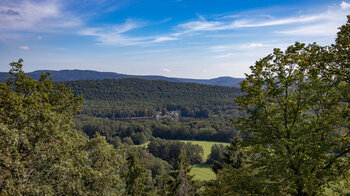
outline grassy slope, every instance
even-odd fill
[[[194,165],[191,170],[191,174],[194,175],[194,179],[197,180],[205,181],[213,179],[215,179],[216,175],[215,174],[211,169],[211,166],[207,164],[196,164],[198,165]],[[229,143],[220,142],[204,141],[194,141],[184,140],[180,140],[178,141],[185,142],[191,142],[192,144],[196,144],[201,145],[204,151],[203,158],[204,162],[206,161],[211,151],[211,148],[214,144],[218,144],[229,145]]]
[[[206,141],[196,141],[184,140],[180,140],[178,141],[185,142],[189,142],[193,144],[197,144],[201,146],[203,149],[204,150],[203,159],[204,163],[206,161],[211,151],[211,147],[215,144],[218,144],[229,145],[229,143],[222,142]]]
[[[211,170],[211,166],[207,164],[198,164],[193,166],[190,173],[193,175],[195,180],[205,181],[213,179],[217,178],[216,177],[215,173]]]
[[[211,169],[211,166],[203,163],[204,164],[200,164],[194,165],[193,166],[191,170],[191,174],[194,175],[194,179],[197,180],[206,181],[211,179],[215,179],[216,175],[215,174]],[[191,142],[192,144],[196,144],[200,145],[203,149],[204,151],[203,158],[204,162],[206,161],[211,151],[211,147],[215,144],[218,144],[229,145],[229,143],[220,142],[206,141],[200,141],[182,140],[178,140],[176,141],[187,142]],[[147,146],[149,142],[146,143],[141,145],[135,145],[138,146],[143,147],[147,147]]]

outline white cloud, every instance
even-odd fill
[[[349,9],[350,7],[350,3],[348,3],[344,1],[340,4],[340,5],[342,9]]]
[[[42,36],[37,36],[38,41],[39,40],[42,40],[43,39]]]
[[[54,29],[63,28],[69,28],[78,26],[82,23],[80,19],[68,13],[63,11],[61,2],[56,0],[51,1],[47,0],[38,2],[21,0],[19,1],[5,1],[5,3],[0,4],[0,30],[13,31],[25,31],[36,32],[40,31],[43,32],[54,31]]]
[[[27,46],[20,46],[19,49],[24,50],[28,50],[31,49]]]
[[[147,45],[170,41],[179,40],[185,36],[205,36],[209,34],[214,36],[219,32],[227,33],[228,31],[233,32],[238,29],[257,28],[272,26],[274,28],[267,33],[275,33],[283,35],[308,36],[312,35],[317,36],[325,36],[334,35],[338,26],[342,25],[347,12],[339,8],[346,9],[350,4],[343,1],[339,7],[330,7],[327,9],[312,13],[306,13],[300,16],[300,13],[292,15],[288,17],[276,17],[269,15],[263,15],[253,12],[249,13],[249,18],[244,14],[229,15],[216,18],[208,19],[202,15],[196,14],[198,18],[194,20],[176,25],[173,32],[171,32],[159,35],[145,36],[131,36],[129,32],[132,30],[141,28],[146,25],[133,20],[128,20],[124,23],[115,25],[111,28],[110,27],[88,28],[79,31],[79,34],[96,37],[97,41],[103,44],[124,45]],[[241,49],[248,49],[253,48],[266,47],[258,43],[253,43],[241,46]],[[212,48],[211,51],[222,51],[227,50],[227,48]]]
[[[215,21],[210,21],[212,22],[206,21],[193,21],[189,22],[178,25],[179,28],[185,29],[185,32],[202,31],[208,31],[219,30],[223,30],[223,25],[221,22]]]
[[[222,55],[216,56],[214,57],[216,58],[229,58],[234,56],[238,56],[237,55],[236,53],[227,53]]]
[[[337,31],[338,31],[337,27],[341,26],[340,25],[334,24],[327,24],[321,23],[323,24],[309,25],[303,26],[292,29],[284,30],[280,31],[276,31],[276,33],[287,35],[292,36],[290,35],[297,36],[331,36],[336,35]]]
[[[299,36],[310,36],[314,37],[319,36],[319,37],[330,36],[335,36],[338,30],[338,27],[342,25],[346,22],[346,17],[349,13],[345,10],[343,8],[342,4],[340,9],[331,9],[321,14],[320,15],[322,19],[316,22],[312,23],[305,24],[293,27],[294,28],[286,28],[282,30],[278,30],[274,33],[282,34],[290,36],[290,35]]]
[[[295,23],[301,23],[312,22],[323,18],[325,16],[321,15],[310,15],[312,16],[307,16],[293,17],[282,19],[269,20],[260,22],[254,22],[247,20],[242,20],[234,21],[232,24],[232,26],[237,28],[252,27],[261,27],[270,26],[283,25]]]
[[[77,1],[67,0],[63,0],[61,1],[66,1],[70,6],[78,12],[88,12],[88,15],[94,15],[97,13],[103,13],[115,11],[123,7],[128,4],[129,4],[129,1],[125,0],[124,1],[118,0],[87,0]]]
[[[220,52],[225,51],[233,47],[226,45],[216,45],[218,46],[213,46],[209,48],[211,51],[216,52]]]
[[[272,44],[265,44],[253,42],[253,43],[242,44],[238,44],[222,45],[218,45],[210,47],[209,48],[210,51],[212,52],[216,52],[233,51],[240,51],[243,49],[252,49],[264,47],[271,47],[274,45]],[[222,58],[224,57],[228,57],[233,55],[235,53],[229,53],[224,55],[218,56]]]
[[[340,25],[344,24],[346,17],[349,13],[345,9],[350,9],[350,3],[342,2],[339,7],[334,6],[327,9],[312,13],[301,15],[300,14],[283,18],[279,18],[268,15],[263,17],[261,15],[250,13],[248,20],[245,15],[241,14],[234,15],[233,17],[229,15],[207,21],[202,15],[200,20],[195,20],[177,25],[178,32],[177,33],[177,37],[185,35],[192,35],[189,33],[198,32],[205,35],[210,31],[231,31],[246,28],[257,28],[273,26],[275,30],[270,32],[288,35],[299,35],[308,36],[312,35],[317,36],[327,36],[334,35]],[[262,47],[258,45],[248,46],[244,46],[245,48],[254,47]]]
[[[97,40],[103,44],[108,44],[127,45],[136,45],[143,42],[146,38],[139,37],[139,38],[130,37],[126,35],[125,34],[125,33],[134,29],[140,28],[142,25],[139,23],[133,20],[127,20],[125,23],[112,26],[113,27],[105,28],[87,28],[83,29],[78,32],[80,35],[91,36],[97,37]]]
[[[323,21],[328,20],[329,14],[325,13],[320,14],[311,15],[307,15],[296,17],[291,17],[280,19],[274,19],[270,17],[266,20],[261,20],[257,18],[249,19],[250,20],[244,19],[237,19],[238,15],[233,18],[235,20],[229,20],[225,17],[220,18],[224,20],[206,21],[208,20],[193,21],[181,24],[176,27],[180,28],[183,31],[178,32],[179,36],[185,34],[189,34],[187,33],[202,31],[200,32],[207,31],[218,31],[233,30],[243,28],[254,28],[270,26],[278,26],[294,24],[309,24],[316,21]],[[229,19],[232,19],[230,16]]]
[[[199,19],[203,21],[207,21],[204,16],[201,15],[197,13],[196,15]]]
[[[163,69],[162,70],[162,71],[167,73],[171,72],[171,70],[166,68],[165,68]]]
[[[309,15],[311,16],[289,17],[291,18],[277,19],[270,19],[263,21],[257,22],[253,19],[248,20],[244,19],[231,20],[227,21],[226,18],[224,20],[210,21],[202,21],[204,20],[197,21],[193,21],[185,23],[178,25],[178,27],[183,29],[184,33],[192,32],[197,31],[212,31],[231,30],[241,28],[246,28],[272,26],[283,25],[295,23],[303,23],[312,22],[318,20],[319,20],[325,17],[324,15]]]
[[[228,15],[217,18],[213,18],[207,17],[197,14],[197,18],[191,21],[176,25],[173,32],[166,33],[158,35],[144,36],[131,36],[130,31],[147,26],[144,22],[128,19],[124,24],[117,24],[109,26],[95,27],[88,26],[81,28],[84,25],[80,18],[68,12],[65,6],[76,5],[75,3],[63,0],[45,0],[39,1],[18,0],[14,1],[5,1],[5,3],[0,3],[0,31],[7,32],[21,31],[38,32],[56,32],[57,29],[64,28],[72,28],[81,27],[77,34],[96,37],[97,42],[102,44],[123,45],[123,46],[134,45],[156,44],[163,42],[179,40],[185,36],[199,36],[210,33],[213,37],[220,31],[224,33],[229,31],[233,32],[238,29],[251,28],[257,28],[271,26],[275,28],[269,32],[284,35],[326,36],[333,35],[337,31],[337,27],[344,23],[347,12],[350,7],[350,3],[344,1],[337,7],[330,7],[326,10],[322,10],[317,13],[291,16],[282,18],[274,17],[270,15],[266,16],[262,16],[252,11],[247,18],[247,14],[239,13],[235,15]],[[105,9],[110,6],[110,2],[106,0],[101,0],[102,5],[99,9]],[[87,0],[85,8],[91,8],[97,3],[91,0]],[[249,48],[262,47],[260,44],[243,45],[242,48]],[[223,51],[228,49],[222,48],[212,48],[213,51]],[[43,39],[40,35],[37,39]]]
[[[168,41],[176,40],[178,39],[176,35],[164,36],[160,35],[158,36],[154,36],[136,37],[126,35],[129,31],[140,28],[144,27],[145,25],[144,23],[128,19],[125,23],[121,24],[117,24],[110,28],[87,28],[83,29],[78,32],[80,35],[91,36],[97,37],[97,39],[101,44],[124,45],[122,46],[141,45],[150,44],[163,42]]]
[[[178,38],[169,36],[163,36],[155,38],[152,42],[155,43],[164,42],[165,41],[169,41],[178,40]]]
[[[83,29],[78,32],[80,35],[93,36],[99,36],[99,31],[101,31],[101,29],[99,28],[87,28]]]
[[[248,49],[254,48],[263,47],[263,44],[259,43],[251,43],[249,44],[245,44],[241,46],[241,48]]]
[[[123,24],[120,25],[116,25],[112,28],[115,29],[116,34],[117,33],[124,33],[134,29],[139,28],[143,26],[144,25],[140,23],[140,22],[129,19]]]

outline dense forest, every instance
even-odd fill
[[[82,95],[85,101],[81,115],[76,116],[74,120],[77,129],[81,129],[91,137],[97,132],[107,137],[107,141],[114,144],[121,140],[132,140],[133,144],[141,144],[149,141],[151,137],[159,137],[165,139],[180,140],[178,139],[221,141],[229,142],[229,140],[237,134],[236,129],[231,125],[230,118],[236,119],[244,114],[234,102],[234,97],[241,94],[239,89],[231,87],[223,87],[197,84],[187,83],[176,83],[164,81],[156,81],[137,79],[107,79],[105,80],[87,80],[63,82],[65,86],[72,88],[75,95]],[[142,117],[138,119],[131,120],[132,117]]]
[[[274,49],[273,53],[257,61],[241,85],[240,89],[196,85],[196,89],[189,87],[196,84],[176,84],[165,82],[145,81],[134,79],[120,80],[82,81],[62,83],[53,82],[48,73],[42,74],[38,80],[28,77],[23,70],[23,59],[11,63],[10,79],[0,84],[0,195],[177,195],[181,196],[192,195],[325,195],[325,189],[331,189],[334,194],[344,195],[349,194],[350,157],[350,15],[346,24],[340,27],[334,44],[329,46],[320,46],[315,43],[307,45],[297,42],[284,50]],[[156,137],[170,137],[181,138],[185,135],[194,139],[218,136],[231,114],[223,114],[227,111],[233,111],[244,110],[236,116],[231,116],[234,129],[227,132],[233,133],[230,143],[227,147],[214,145],[207,161],[212,164],[216,175],[215,179],[205,182],[194,180],[190,173],[191,165],[202,161],[203,149],[197,145],[162,139]],[[119,114],[123,117],[150,117],[151,113],[146,112],[147,104],[157,112],[159,119],[117,119]],[[122,105],[132,112],[117,113]],[[148,146],[134,146],[133,143],[143,143],[150,140]],[[108,110],[107,102],[113,102],[112,109]],[[179,117],[177,112],[167,113],[174,110],[186,115]],[[82,106],[86,95],[87,104]],[[231,97],[235,101],[229,106]],[[146,111],[137,115],[135,111]],[[215,120],[222,118],[215,126]],[[117,87],[119,82],[125,84]],[[189,111],[184,113],[186,106]]]
[[[64,85],[72,89],[76,95],[82,95],[86,101],[83,108],[83,114],[99,117],[115,118],[122,117],[148,117],[156,115],[157,111],[162,111],[162,112],[179,110],[184,117],[207,118],[212,115],[218,115],[221,113],[231,113],[238,109],[233,99],[236,96],[241,94],[238,88],[223,87],[188,83],[177,83],[165,81],[159,81],[136,79],[106,79],[104,80],[88,80],[63,82]]]

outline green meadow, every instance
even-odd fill
[[[213,179],[215,179],[215,173],[211,170],[211,166],[205,163],[208,157],[211,152],[211,147],[215,144],[229,145],[229,143],[222,142],[206,141],[202,141],[184,140],[178,140],[176,141],[185,142],[189,142],[193,144],[197,144],[201,146],[202,147],[204,151],[203,156],[203,163],[201,164],[193,165],[191,170],[191,174],[194,175],[194,179],[197,180],[205,181]],[[149,142],[148,142],[141,145],[135,145],[138,147],[147,147],[147,146]]]
[[[203,156],[203,162],[207,162],[206,161],[208,157],[211,152],[211,147],[215,144],[229,145],[229,143],[222,142],[206,141],[201,141],[185,140],[177,140],[175,141],[185,142],[185,143],[189,142],[193,144],[197,144],[201,146],[202,147],[204,151]],[[150,142],[146,142],[146,143],[139,145],[135,145],[135,147],[147,147],[149,143]]]
[[[202,147],[204,151],[203,158],[203,162],[207,162],[206,161],[211,151],[211,147],[215,144],[229,145],[229,143],[222,142],[206,141],[199,141],[183,140],[179,140],[177,141],[185,142],[189,142],[193,144],[197,144],[201,146]]]
[[[185,142],[189,142],[193,144],[197,144],[201,146],[202,147],[204,151],[203,156],[203,163],[201,164],[193,165],[191,170],[191,174],[193,175],[195,180],[206,181],[213,179],[216,177],[215,173],[211,170],[211,166],[205,163],[211,151],[211,147],[215,144],[229,145],[229,143],[220,142],[206,141],[199,141],[183,140],[179,140],[177,141]],[[350,186],[349,184],[350,182],[346,182],[345,180],[338,184],[334,184],[330,186],[345,190],[350,194],[350,188],[345,187]],[[337,196],[341,194],[339,194],[331,189],[332,188],[325,188],[325,194],[328,195]],[[147,147],[147,146],[149,142],[146,143],[141,145],[137,145],[137,146],[142,147]]]
[[[193,144],[197,144],[201,146],[202,147],[204,151],[203,156],[203,161],[204,163],[202,164],[193,165],[192,170],[191,168],[191,173],[194,177],[195,180],[207,181],[208,180],[215,179],[216,175],[215,174],[211,169],[211,166],[207,164],[203,164],[205,163],[208,157],[211,152],[211,147],[215,144],[229,145],[229,143],[220,142],[206,141],[196,141],[184,140],[180,140],[178,141],[185,142],[189,142]]]
[[[198,165],[193,165],[191,170],[190,174],[193,175],[195,180],[205,181],[213,179],[215,179],[216,175],[215,174],[212,170],[210,165],[206,164],[196,164]]]

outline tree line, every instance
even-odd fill
[[[112,120],[104,118],[93,117],[86,115],[78,115],[74,117],[75,128],[81,130],[91,138],[97,133],[99,133],[107,138],[107,141],[114,144],[124,140],[129,140],[128,144],[133,144],[137,145],[142,144],[148,141],[153,137],[157,137],[172,140],[189,140],[218,141],[229,142],[231,137],[232,138],[237,135],[237,129],[231,125],[230,121],[218,121],[209,119],[203,120],[186,119],[179,122],[175,122],[170,120],[161,120],[157,121],[153,120],[136,120],[124,121]]]

